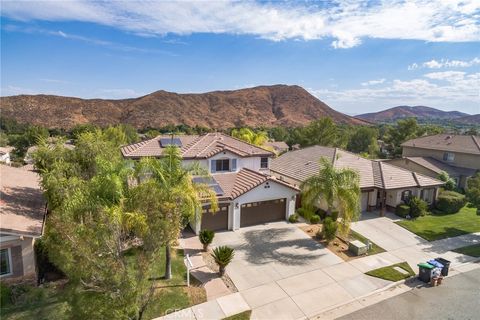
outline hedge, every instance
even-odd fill
[[[457,212],[466,205],[466,199],[465,195],[452,191],[443,191],[438,197],[436,204],[436,208],[441,211],[445,213],[455,213]]]
[[[400,204],[396,206],[395,213],[398,216],[405,218],[410,214],[410,206],[409,206],[405,204]]]

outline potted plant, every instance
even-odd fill
[[[234,249],[227,246],[222,246],[215,248],[213,251],[212,256],[219,267],[219,273],[222,277],[225,273],[225,269],[227,265],[231,262],[234,256]]]
[[[208,246],[212,243],[215,234],[214,231],[209,230],[205,229],[206,230],[202,230],[199,234],[199,239],[203,246],[204,251],[206,251],[208,250]]]

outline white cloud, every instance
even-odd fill
[[[371,80],[364,82],[361,83],[362,86],[369,86],[382,84],[387,80],[384,78],[376,80]]]
[[[480,65],[480,58],[476,57],[468,61],[464,60],[457,60],[443,59],[437,60],[433,59],[419,64],[418,63],[414,63],[408,66],[408,70],[413,70],[421,68],[437,69],[444,68],[466,68],[478,65]]]
[[[333,38],[332,46],[336,48],[349,48],[359,45],[364,38],[394,39],[409,39],[438,42],[480,41],[480,26],[477,21],[480,11],[480,0],[436,0],[428,1],[424,0],[410,1],[395,0],[382,2],[360,1],[336,1],[327,6],[311,2],[302,2],[208,1],[175,2],[171,1],[142,2],[138,1],[102,1],[72,0],[70,1],[32,1],[27,4],[23,1],[2,1],[2,14],[14,19],[27,20],[83,21],[97,23],[114,27],[142,35],[154,35],[204,33],[248,34],[275,41],[290,39],[298,39],[309,40],[327,38]]]

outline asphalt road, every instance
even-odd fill
[[[450,278],[445,279],[441,286],[416,288],[410,291],[355,312],[338,319],[344,320],[374,320],[379,319],[398,320],[402,320],[406,319],[411,320],[447,320],[453,320],[480,319],[480,268],[472,271],[454,276]]]

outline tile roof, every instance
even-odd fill
[[[480,137],[473,135],[461,135],[441,134],[436,135],[421,137],[407,141],[402,144],[402,147],[414,147],[428,149],[457,152],[480,155]]]
[[[256,187],[267,181],[277,183],[297,191],[299,189],[287,183],[276,179],[275,177],[269,176],[259,172],[244,168],[236,173],[226,173],[216,174],[212,176],[217,182],[224,192],[222,198],[226,198],[232,200],[246,193]]]
[[[299,181],[303,181],[313,175],[318,173],[320,167],[319,160],[321,157],[325,157],[331,161],[336,168],[349,168],[358,172],[360,177],[360,188],[373,188],[392,189],[416,186],[424,186],[443,185],[442,181],[385,163],[381,161],[376,161],[363,158],[358,155],[336,148],[317,146],[313,146],[307,148],[288,152],[272,161],[270,170],[279,174],[287,176]]]
[[[438,160],[431,157],[405,157],[400,160],[407,161],[411,161],[432,171],[439,174],[443,171],[448,173],[451,176],[469,176],[473,175],[476,171],[475,169],[471,169],[452,166],[443,162]],[[394,162],[391,164],[395,166]],[[394,159],[397,160],[399,159]]]
[[[12,233],[16,233],[29,236],[40,236],[42,232],[45,209],[45,201],[39,186],[39,176],[34,172],[4,165],[0,165],[0,171],[1,179],[0,184],[1,190],[0,205],[0,232]]]
[[[183,159],[205,159],[224,151],[229,151],[241,157],[260,156],[273,156],[273,153],[267,150],[221,133],[209,133],[200,136],[192,135],[180,135],[174,137],[180,140],[182,145],[180,148]],[[157,136],[159,137],[122,147],[121,151],[124,157],[129,158],[152,157],[162,157],[163,149],[160,143],[160,139],[170,139],[172,136]]]

